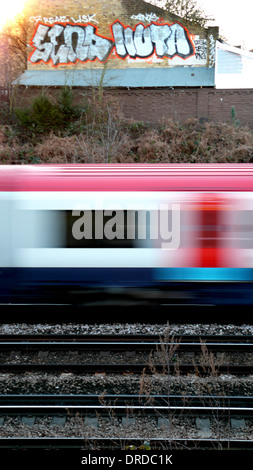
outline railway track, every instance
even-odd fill
[[[215,396],[177,395],[164,395],[166,394],[144,396],[146,395],[110,395],[78,394],[74,395],[66,394],[7,394],[5,395],[0,395],[0,411],[1,415],[11,412],[15,413],[22,413],[31,411],[50,410],[50,413],[58,413],[60,410],[64,412],[72,409],[81,412],[86,413],[92,410],[112,410],[122,412],[127,409],[136,410],[142,410],[149,412],[165,410],[169,410],[180,413],[183,411],[198,412],[212,412],[217,411],[232,414],[246,415],[253,416],[253,397],[241,396],[225,396],[219,395]]]
[[[35,371],[50,372],[64,371],[79,374],[103,373],[110,374],[134,373],[139,374],[145,369],[146,374],[154,372],[148,361],[151,352],[158,356],[155,366],[156,372],[164,372],[165,368],[171,372],[180,370],[180,374],[196,373],[205,375],[211,373],[207,365],[199,364],[196,358],[200,355],[203,348],[214,354],[226,353],[228,355],[234,353],[247,354],[249,359],[247,364],[237,364],[231,363],[219,364],[215,370],[217,374],[224,373],[243,375],[252,374],[253,336],[235,336],[231,335],[223,336],[208,335],[196,336],[191,335],[175,336],[168,338],[163,338],[158,335],[66,335],[57,334],[43,335],[38,334],[30,335],[16,335],[0,335],[0,372],[16,372]],[[159,364],[159,357],[161,353],[166,356],[171,356],[169,362]],[[182,359],[187,352],[195,355],[190,363]],[[89,352],[94,353],[94,360],[87,360],[85,354]],[[58,361],[57,353],[65,353],[64,360]],[[121,352],[120,363],[115,362],[115,356]],[[146,353],[146,360],[137,353]],[[52,352],[56,353],[53,359],[49,356]],[[78,353],[83,354],[82,359],[78,358]],[[27,357],[27,353],[32,355],[32,360]],[[43,358],[37,359],[41,351]]]
[[[216,335],[173,335],[167,339],[157,335],[64,335],[58,334],[42,335],[38,334],[30,335],[6,334],[8,335],[0,335],[0,350],[16,349],[21,350],[36,350],[44,348],[52,350],[77,349],[93,350],[108,349],[115,351],[120,350],[128,350],[134,347],[135,350],[143,350],[150,351],[162,345],[169,345],[176,346],[182,350],[194,350],[198,349],[204,344],[209,348],[213,350],[232,351],[232,350],[253,351],[253,336],[237,335]]]
[[[137,450],[142,449],[143,443],[143,437],[139,436],[131,438],[113,436],[108,438],[106,437],[101,438],[93,437],[89,439],[71,437],[73,438],[51,437],[37,438],[27,437],[16,437],[0,438],[0,451],[14,451],[17,455],[17,462],[21,462],[24,456],[24,464],[28,462],[29,455],[27,450],[34,451],[33,459],[39,456],[40,460],[46,460],[51,464],[54,460],[54,454],[37,454],[38,450],[47,451],[58,451],[56,454],[56,461],[59,465],[61,455],[59,451],[77,450],[84,451],[89,451],[90,456],[95,451],[112,450],[114,455],[116,450],[121,451],[131,450],[132,446]],[[194,438],[186,440],[185,438],[175,438],[171,439],[165,438],[151,438],[149,439],[151,451],[158,451],[175,450],[180,452],[190,450],[194,451],[205,450],[213,451],[218,450],[236,450],[240,451],[240,462],[241,460],[241,451],[253,451],[253,440],[247,439],[223,439],[218,438],[206,439]],[[226,454],[221,455],[218,459],[220,463],[223,457],[227,464],[230,456]],[[66,465],[66,457],[69,458],[69,455],[64,453],[62,463]],[[194,452],[194,461],[199,460],[202,454],[198,455]],[[233,464],[239,457],[233,454]],[[190,454],[188,458],[188,451],[185,460],[189,462]],[[208,460],[212,459],[212,455],[208,455]],[[71,455],[71,462],[76,461]]]
[[[253,439],[246,440],[236,434],[239,422],[242,428],[252,423],[253,413],[253,397],[233,396],[176,396],[156,395],[142,398],[138,395],[109,395],[105,396],[89,395],[1,395],[0,400],[0,447],[9,448],[61,448],[126,449],[130,445],[141,446],[145,438],[145,432],[152,449],[165,449],[173,445],[177,446],[181,445],[185,448],[212,448],[215,444],[222,448],[228,448],[253,449]],[[4,431],[14,419],[17,426],[29,432],[29,443],[25,436],[12,436],[7,442],[4,436]],[[81,438],[75,435],[67,439],[61,437],[70,422],[80,430]],[[182,435],[181,421],[182,417],[190,424],[190,428],[186,432],[185,437],[178,437],[176,429],[178,423]],[[53,437],[49,437],[50,431],[42,438],[37,436],[42,433],[40,426],[44,419],[46,423],[47,430],[52,430]],[[110,436],[103,437],[102,423],[107,420],[111,425]],[[229,438],[226,439],[228,423],[232,431]],[[147,428],[143,432],[140,426],[142,422],[146,423]],[[136,431],[131,438],[131,428],[134,424]],[[220,437],[221,427],[224,427],[224,436]],[[171,432],[172,423],[175,429]]]
[[[0,365],[0,371],[3,372],[14,373],[37,372],[52,373],[63,372],[77,374],[117,374],[121,375],[123,374],[127,375],[136,374],[140,375],[145,370],[145,374],[153,374],[153,371],[149,368],[147,364],[102,364],[82,364],[64,363],[44,364],[38,363],[30,364],[4,364]],[[175,372],[184,375],[197,373],[200,376],[210,376],[210,370],[201,366],[190,364],[182,364],[179,366],[171,365],[168,369],[171,374]],[[252,375],[252,366],[226,365],[224,366],[219,366],[215,372],[216,375],[223,374],[230,374],[238,376]],[[157,365],[156,368],[156,372],[160,373],[164,372],[164,367]]]
[[[224,422],[229,423],[229,429],[233,423],[252,423],[253,413],[253,399],[248,396],[195,396],[159,395],[123,395],[103,394],[101,389],[101,395],[81,394],[77,392],[73,394],[20,394],[0,394],[0,449],[64,449],[68,448],[91,449],[123,449],[129,445],[141,446],[145,433],[139,432],[138,423],[134,432],[129,430],[123,420],[135,417],[148,420],[148,431],[152,449],[162,449],[181,446],[192,449],[201,448],[207,449],[220,448],[248,449],[253,450],[253,438],[244,439],[246,432],[238,437],[236,427],[228,439],[225,429],[218,435],[213,429],[218,415],[223,427]],[[214,354],[224,353],[229,355],[235,352],[252,354],[253,336],[211,335],[186,335],[164,338],[159,335],[107,335],[20,334],[10,335],[0,335],[0,372],[18,374],[31,373],[31,381],[33,372],[83,374],[123,374],[128,375],[154,372],[148,363],[132,363],[133,358],[144,353],[157,352],[162,349],[166,352],[175,347],[177,354],[193,353],[196,357],[204,346]],[[194,374],[198,368],[198,375],[210,375],[209,367],[199,369],[197,363],[173,363],[173,355],[167,368],[171,373]],[[217,375],[222,374],[247,375],[252,373],[252,362],[248,365],[222,364],[215,369]],[[79,436],[66,437],[70,420],[77,418],[85,432]],[[168,440],[167,424],[168,412],[179,422],[178,428],[182,429]],[[111,435],[100,427],[100,420],[106,420],[113,417],[120,426],[113,427]],[[77,363],[75,360],[79,354],[87,355],[91,353],[96,355],[98,361]],[[7,440],[5,436],[5,427],[14,421],[20,430],[21,435],[10,432]],[[49,430],[41,439],[38,421],[46,422],[45,427]],[[191,431],[182,438],[180,434],[187,422],[191,423]],[[124,361],[120,364],[113,363],[111,356],[120,354]],[[156,372],[164,372],[164,365],[155,364]],[[57,354],[65,358],[62,362],[57,362]],[[55,436],[49,436],[50,429],[54,429]],[[198,422],[204,423],[204,429],[198,427]],[[29,432],[29,441],[22,433]],[[67,362],[72,354],[73,362]],[[32,355],[32,362],[26,359]],[[66,379],[71,381],[71,375]],[[128,363],[124,360],[128,356]]]

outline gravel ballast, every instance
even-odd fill
[[[121,394],[140,395],[148,399],[153,394],[202,396],[205,402],[205,396],[213,396],[213,404],[209,403],[210,407],[215,406],[215,396],[252,396],[253,375],[236,377],[228,374],[204,376],[190,374],[186,376],[179,375],[154,374],[150,375],[144,372],[141,376],[133,374],[77,374],[68,372],[44,373],[36,371],[23,373],[0,373],[0,394],[53,394],[57,395],[66,394],[92,394],[101,395],[106,405],[106,395],[117,395]],[[0,438],[24,437],[29,438],[65,437],[69,438],[80,437],[85,440],[92,437],[102,438],[106,436],[112,440],[120,437],[124,449],[124,439],[131,439],[168,438],[168,428],[166,420],[159,424],[159,417],[136,416],[125,425],[118,417],[104,417],[97,415],[97,423],[95,427],[85,424],[84,418],[70,412],[63,426],[57,426],[50,416],[36,417],[32,426],[25,424],[21,417],[8,416],[0,427]],[[16,323],[16,324],[0,324],[0,334],[82,334],[86,335],[99,334],[154,334],[165,335],[167,325],[138,323],[134,324],[115,323],[111,324],[74,324],[70,323],[58,324],[34,324]],[[170,324],[169,329],[169,335],[205,335],[253,335],[253,325],[191,324]],[[232,428],[230,419],[223,416],[210,415],[210,439],[253,439],[253,425],[251,419],[245,419],[245,424],[243,428],[236,429]],[[169,431],[171,439],[197,439],[202,437],[196,423],[196,418],[185,415],[171,417]],[[45,357],[39,353],[34,355],[25,352],[27,362],[40,359],[44,362],[54,361],[54,353],[50,352]],[[92,362],[94,358],[94,353],[85,354],[80,352],[73,353],[73,360]],[[20,362],[24,357],[20,352],[16,351],[13,356],[12,362]],[[129,357],[129,362],[133,363],[135,359],[140,359],[142,353]],[[98,354],[99,362],[108,361],[108,357],[104,357]],[[63,362],[70,358],[63,353],[58,354],[58,360],[62,354]],[[114,360],[121,360],[121,353],[115,353]],[[3,363],[6,354],[2,353]],[[236,363],[236,356],[232,362]]]
[[[167,394],[169,389],[170,394],[181,395],[239,395],[252,396],[253,375],[239,378],[232,375],[225,375],[202,377],[193,374],[186,376],[169,376],[160,374],[139,376],[134,374],[124,375],[118,375],[112,374],[108,375],[102,374],[89,375],[68,373],[28,373],[20,374],[0,373],[0,394],[90,394],[140,394]]]
[[[169,420],[167,415],[164,420],[163,424],[158,427],[158,417],[136,417],[133,421],[129,420],[129,424],[123,425],[120,418],[105,418],[98,415],[97,422],[97,426],[93,427],[85,424],[84,418],[78,416],[68,417],[64,426],[54,425],[51,417],[43,418],[36,418],[33,426],[24,424],[21,417],[15,418],[7,418],[4,426],[0,426],[0,438],[12,438],[16,436],[28,438],[45,438],[52,437],[83,438],[85,443],[85,439],[106,437],[111,439],[116,438],[122,439],[122,448],[124,448],[124,439],[142,439],[145,441],[154,437],[164,439],[198,439],[202,437],[201,432],[197,429],[196,422],[196,418],[182,417],[177,417],[172,414]],[[253,439],[253,426],[251,420],[246,420],[244,428],[239,429],[231,429],[230,420],[215,416],[210,418],[210,433],[209,438],[214,439],[225,439],[229,440],[236,439]]]
[[[163,335],[166,331],[167,325],[138,323],[121,323],[81,324],[64,323],[60,324],[42,324],[38,323],[34,324],[18,323],[12,324],[0,324],[0,334],[85,334],[159,334]],[[226,324],[228,325],[218,324],[169,324],[169,333],[172,335],[197,335],[201,334],[228,335],[253,335],[253,325],[246,324],[242,325]]]

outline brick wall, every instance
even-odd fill
[[[237,119],[239,120],[241,125],[247,125],[253,129],[253,89],[240,89],[218,90],[211,88],[198,88],[194,89],[182,89],[140,90],[118,91],[118,95],[122,104],[122,108],[126,116],[142,121],[156,123],[164,119],[174,119],[183,122],[187,119],[192,117],[203,120],[231,122],[231,108],[234,107]]]
[[[211,38],[216,37],[218,33],[217,28],[201,28],[142,0],[90,0],[83,1],[77,0],[27,0],[25,12],[28,26],[29,54],[28,69],[35,70],[46,70],[56,66],[61,70],[76,68],[86,68],[91,66],[102,68],[101,64],[106,62],[109,68],[142,67],[150,67],[150,61],[154,67],[167,67],[172,65],[207,66],[212,60],[212,53]],[[111,27],[118,19],[127,29],[127,25],[134,30],[140,22],[139,15],[146,16],[142,21],[145,27],[155,20],[160,28],[165,24],[172,24],[176,21],[182,23],[187,32],[188,50],[187,45],[181,46],[182,38],[177,46],[181,55],[174,57],[162,55],[160,46],[160,58],[153,57],[152,47],[145,44],[145,50],[135,57],[133,51],[126,49],[127,53],[126,57],[118,52],[123,50],[119,46],[123,40],[123,32],[112,32]],[[94,51],[94,47],[90,45],[91,37],[85,36],[85,47],[92,47],[92,52],[86,56],[83,46],[84,29],[89,25],[89,35],[93,34],[90,30],[91,26],[95,28],[93,43],[100,35],[96,49],[101,52],[96,55]],[[52,34],[52,29],[55,22],[58,26]],[[183,36],[183,27],[179,25],[180,33]],[[68,32],[65,37],[65,28],[68,23]],[[153,33],[157,38],[162,33]],[[79,48],[76,55],[76,48],[79,40]],[[111,41],[112,48],[105,39]],[[67,48],[71,49],[71,53],[67,54]],[[131,57],[130,63],[128,59],[129,53]],[[118,49],[114,47],[117,41]],[[38,28],[39,23],[44,24]],[[129,36],[125,43],[129,42]]]
[[[231,112],[232,105],[234,107],[237,119],[239,120],[241,125],[246,125],[253,129],[253,89],[229,89],[217,90],[213,88],[179,88],[175,89],[132,89],[128,90],[124,89],[109,90],[105,89],[104,93],[117,96],[123,112],[127,118],[131,118],[138,121],[149,122],[153,124],[158,124],[167,119],[171,119],[176,120],[182,123],[186,120],[190,118],[220,122],[231,122],[232,117]],[[39,87],[20,87],[18,97],[18,103],[25,106],[29,106],[35,96],[42,92]],[[92,90],[85,88],[74,88],[75,103],[80,105],[83,101],[86,94],[92,93]],[[52,87],[43,91],[52,99],[54,94],[60,91],[56,88]]]

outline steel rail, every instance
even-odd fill
[[[159,340],[167,332],[154,334],[130,333],[123,334],[115,332],[115,333],[95,334],[91,333],[27,333],[14,333],[0,334],[0,341],[7,341],[11,338],[18,341],[29,341],[44,340],[61,341],[63,340],[72,342],[73,341],[82,341],[88,338],[91,341],[111,341],[116,338],[121,341],[152,341]],[[253,335],[239,335],[207,334],[203,333],[195,334],[176,334],[170,333],[169,337],[188,341],[190,342],[199,340],[199,338],[209,341],[219,342],[221,340],[231,342],[245,341],[253,342]]]
[[[132,342],[123,342],[123,343],[115,341],[116,342],[75,342],[71,343],[67,342],[26,342],[22,343],[12,342],[8,342],[0,343],[0,351],[8,349],[31,350],[45,349],[52,350],[73,349],[98,350],[105,349],[105,348],[113,351],[118,350],[127,350],[132,349],[149,351],[158,347],[167,346],[177,346],[177,350],[195,350],[204,346],[217,350],[230,351],[249,350],[253,350],[253,344],[245,343],[247,344],[237,343],[239,344],[231,343],[186,343],[168,342],[170,343],[162,342],[147,343],[141,342],[142,343]]]
[[[55,350],[76,349],[95,350],[108,349],[113,351],[118,350],[127,350],[132,349],[149,351],[161,347],[177,346],[177,350],[196,350],[200,349],[204,346],[213,350],[234,351],[251,351],[253,347],[253,338],[246,339],[242,337],[232,341],[227,339],[220,341],[215,336],[215,340],[201,336],[196,342],[196,337],[191,339],[183,337],[173,338],[170,340],[160,340],[142,337],[122,337],[118,338],[117,335],[103,338],[94,337],[87,335],[81,337],[66,337],[62,338],[61,335],[50,337],[51,335],[45,337],[33,335],[27,337],[24,335],[11,336],[7,335],[4,338],[0,336],[0,350],[9,350],[13,349],[24,350],[35,350],[42,349]]]
[[[182,411],[195,412],[215,412],[213,411],[232,413],[239,415],[247,413],[253,413],[253,407],[242,408],[240,407],[210,406],[184,406],[168,405],[164,406],[144,405],[100,405],[99,410],[128,411],[141,411],[139,410],[152,411],[159,413],[161,411],[177,411],[181,413]],[[65,410],[68,412],[71,410],[86,410],[84,411],[98,410],[98,406],[96,405],[54,405],[52,408],[52,405],[0,405],[0,409],[1,413],[5,412],[9,412],[11,410],[16,413],[24,410],[29,412],[39,410],[53,410],[53,412],[61,410]]]
[[[134,373],[139,374],[143,373],[144,369],[146,374],[153,374],[153,371],[149,368],[148,364],[98,364],[52,363],[26,363],[7,364],[3,363],[0,366],[0,371],[3,372],[15,373],[13,372],[21,373],[31,371],[38,371],[46,373],[53,372],[71,372],[77,374],[127,374]],[[199,375],[212,375],[213,373],[210,367],[199,364],[173,364],[167,368],[172,373],[179,370],[181,374],[196,373],[196,370]],[[252,374],[252,365],[223,365],[216,367],[215,374],[250,375]],[[164,366],[157,364],[155,367],[157,373],[164,371]]]
[[[78,438],[80,437],[70,437],[66,438],[58,437],[16,437],[0,438],[0,449],[11,449],[15,450],[40,449],[56,450],[61,449],[78,449],[85,450],[86,446],[91,453],[90,443],[94,444],[102,447],[95,447],[95,449],[105,449],[126,450],[128,445],[140,446],[144,440],[143,436],[132,437],[121,436],[123,437],[114,436],[110,437],[99,437],[93,436]],[[180,438],[148,437],[153,449],[178,449],[178,445],[181,445],[183,449],[191,448],[195,450],[199,448],[207,448],[215,450],[214,444],[216,444],[218,449],[246,449],[253,450],[253,439],[209,438]],[[52,453],[49,458],[52,459]],[[226,455],[226,459],[229,457]]]
[[[248,406],[246,399],[244,406],[236,406],[237,402],[235,401],[230,404],[223,405],[214,399],[208,404],[203,403],[195,405],[184,403],[180,404],[171,404],[169,399],[167,404],[144,404],[146,405],[132,403],[121,405],[112,404],[94,403],[94,399],[88,403],[82,404],[80,399],[80,404],[75,404],[71,403],[71,399],[67,403],[33,404],[29,403],[29,396],[26,395],[27,403],[23,404],[12,403],[8,404],[0,404],[0,411],[1,415],[9,415],[22,416],[25,414],[41,415],[42,413],[45,415],[69,415],[71,411],[86,414],[98,412],[103,414],[109,411],[120,415],[121,416],[129,412],[133,413],[134,411],[138,412],[142,411],[153,416],[163,416],[162,412],[167,412],[181,413],[186,412],[195,415],[199,413],[204,414],[216,413],[232,416],[246,416],[253,419],[253,406]],[[252,405],[252,399],[250,404]]]
[[[100,408],[104,402],[110,403],[109,407],[114,407],[114,405],[123,406],[141,406],[140,403],[144,403],[143,407],[147,408],[147,403],[152,403],[152,406],[162,406],[166,403],[166,407],[177,406],[181,406],[187,403],[191,406],[203,407],[203,403],[215,403],[217,408],[221,409],[221,405],[227,408],[253,409],[253,397],[245,396],[211,396],[205,395],[201,396],[189,395],[150,395],[147,397],[144,395],[116,395],[110,394],[103,396],[99,395],[83,394],[72,395],[68,394],[60,394],[56,395],[50,394],[7,394],[0,396],[0,405],[3,409],[5,406],[12,407],[21,406],[26,406],[27,402],[35,407],[39,404],[41,406],[59,406],[64,408],[71,405],[81,406],[94,406]],[[111,402],[115,403],[112,406]]]
[[[208,343],[249,344],[253,344],[253,335],[212,335],[202,334],[186,335],[170,334],[168,341],[163,338],[164,333],[158,334],[93,334],[89,333],[79,334],[56,334],[52,333],[44,334],[37,333],[27,334],[14,334],[0,334],[0,343],[21,342],[44,342],[79,343],[87,342],[91,343],[96,342],[105,343],[115,342],[115,340],[120,343],[144,343],[159,343],[163,342],[165,343],[173,341],[183,343],[197,343],[204,342]]]

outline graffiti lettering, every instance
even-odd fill
[[[87,23],[94,22],[98,24],[98,23],[100,23],[93,18],[97,15],[95,14],[91,15],[79,15],[78,19],[74,19],[73,17],[70,18],[72,22],[77,23]]]
[[[207,59],[207,41],[204,39],[199,39],[194,41],[195,49],[196,60],[197,59],[199,60],[203,59]]]
[[[216,47],[216,43],[214,38],[212,34],[209,37],[209,68],[211,68],[215,66],[215,59]]]
[[[128,56],[133,59],[138,58],[147,58],[152,56],[155,52],[158,58],[162,58],[166,57],[171,59],[176,56],[186,59],[194,54],[194,47],[185,28],[177,23],[171,25],[167,24],[162,25],[153,23],[145,27],[142,23],[136,25],[134,29],[128,26],[124,26],[120,21],[116,21],[111,27],[113,39],[105,38],[97,33],[97,27],[90,24],[83,26],[79,24],[65,23],[58,22],[51,25],[38,23],[31,43],[33,50],[29,58],[30,62],[34,64],[42,61],[46,63],[52,62],[54,66],[61,64],[76,63],[78,60],[82,62],[93,61],[97,59],[101,62],[105,62],[114,48],[118,57],[124,59]]]
[[[192,55],[194,51],[193,46],[185,29],[181,25],[176,23],[171,25],[166,24],[160,25],[152,24],[146,27],[141,24],[137,25],[134,31],[131,27],[126,27],[118,21],[112,25],[112,30],[115,42],[116,51],[119,57],[124,58],[128,55],[132,58],[140,57],[141,58],[146,58],[152,55],[155,47],[156,54],[160,58],[165,57],[174,58],[176,55],[182,58],[186,58]]]
[[[111,40],[99,36],[96,32],[96,27],[91,25],[85,26],[76,26],[69,24],[66,27],[56,23],[53,27],[51,27],[41,24],[39,24],[36,30],[32,43],[35,49],[30,56],[29,60],[33,63],[36,63],[40,61],[48,62],[52,59],[53,65],[57,65],[61,63],[73,63],[79,60],[84,62],[98,59],[102,62],[106,61],[114,45]],[[63,42],[60,46],[60,41]]]
[[[161,19],[154,13],[149,13],[141,14],[141,13],[137,15],[133,15],[132,14],[131,19],[141,21],[146,21],[150,23],[152,21],[156,21]]]
[[[115,42],[116,51],[119,57],[124,58],[128,55],[133,58],[137,57],[147,57],[153,54],[154,50],[154,46],[151,39],[150,35],[150,31],[141,24],[136,26],[135,31],[129,27],[125,28],[120,22],[116,22],[112,27],[112,30]]]
[[[59,23],[65,23],[69,22],[78,23],[87,23],[94,22],[98,24],[100,23],[95,19],[96,14],[90,15],[91,14],[85,15],[80,15],[79,13],[78,18],[77,18],[66,16],[45,17],[42,18],[41,15],[35,16],[31,16],[28,20],[32,23],[36,23],[41,22],[50,24]]]

